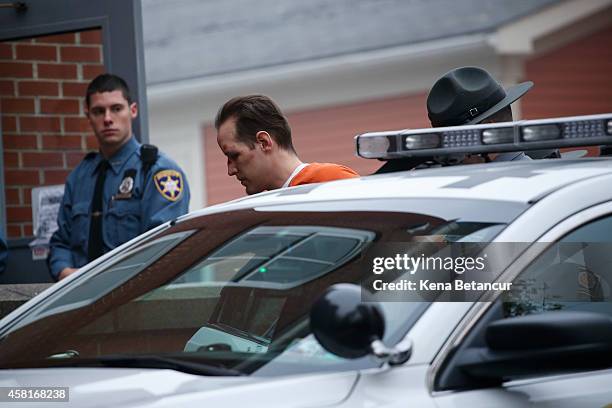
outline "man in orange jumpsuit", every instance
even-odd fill
[[[305,184],[323,182],[360,176],[347,166],[329,163],[303,163],[299,158],[293,146],[289,124],[277,105],[268,97],[261,95],[248,95],[234,98],[225,103],[218,112],[215,122],[218,145],[227,158],[228,175],[236,177],[245,188],[247,194],[255,194],[263,191]]]

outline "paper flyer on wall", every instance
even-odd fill
[[[64,191],[64,185],[54,185],[50,186],[40,187],[32,189],[32,204],[33,228],[35,239],[29,243],[32,253],[33,260],[39,260],[46,259],[48,255],[50,238],[57,229],[57,218]]]

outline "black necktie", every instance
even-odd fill
[[[101,256],[104,252],[104,248],[102,231],[103,209],[103,195],[107,169],[109,168],[109,162],[103,159],[98,166],[98,175],[96,181],[94,193],[91,208],[91,213],[90,228],[88,246],[88,260],[89,262]]]

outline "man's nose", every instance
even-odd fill
[[[106,109],[104,115],[104,122],[105,124],[109,124],[113,122],[112,121],[111,113],[110,109]]]
[[[236,166],[229,160],[227,162],[228,174],[229,176],[233,176],[238,173],[237,172]]]

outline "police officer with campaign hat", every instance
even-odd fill
[[[513,113],[510,105],[528,92],[535,85],[530,81],[523,82],[505,89],[484,69],[477,67],[460,67],[451,70],[436,80],[427,96],[427,108],[428,116],[433,127],[441,127],[471,125],[486,123],[513,122]],[[449,155],[427,158],[421,157],[388,161],[375,173],[383,173],[437,165],[465,164],[486,161],[511,161],[561,157],[557,149],[529,151],[527,154],[521,151],[481,155]]]
[[[137,115],[137,104],[132,102],[126,82],[115,74],[101,74],[89,84],[86,95],[87,117],[99,144],[99,152],[90,152],[68,177],[58,217],[58,229],[51,238],[49,262],[51,273],[55,279],[62,279],[74,272],[80,267],[144,232],[164,222],[175,218],[187,212],[190,197],[188,184],[183,172],[176,163],[151,145],[141,145],[132,134],[131,122]]]
[[[510,105],[529,91],[535,85],[530,81],[523,82],[505,89],[484,69],[477,67],[460,67],[447,72],[434,83],[427,97],[427,106],[428,116],[433,127],[439,127],[480,124],[485,123],[512,122],[513,118],[512,110]],[[533,150],[526,154],[522,152],[516,152],[502,153],[495,155],[494,161],[509,161],[545,158],[560,158],[558,150]]]

